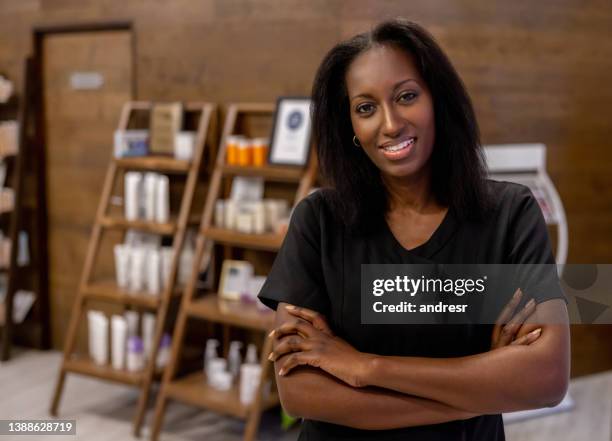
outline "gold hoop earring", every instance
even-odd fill
[[[362,147],[360,143],[359,144],[359,140],[356,137],[356,135],[354,135],[352,140],[353,144],[357,147]]]

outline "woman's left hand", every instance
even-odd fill
[[[302,319],[291,323],[286,323],[272,331],[271,336],[278,341],[269,357],[270,361],[276,361],[281,357],[285,356],[278,374],[283,376],[288,374],[292,369],[300,365],[307,365],[319,368],[350,385],[354,387],[361,387],[366,386],[364,379],[370,358],[367,354],[359,352],[344,340],[315,328],[312,323],[312,311],[302,308],[287,309],[291,314]]]

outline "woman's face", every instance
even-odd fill
[[[350,104],[351,121],[356,136],[364,151],[383,174],[394,177],[415,176],[426,169],[433,148],[435,137],[434,111],[432,98],[428,89],[413,61],[412,56],[393,46],[375,46],[357,57],[350,65],[346,74],[346,82]]]

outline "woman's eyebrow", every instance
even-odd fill
[[[415,79],[409,78],[396,83],[393,89],[394,92],[399,88],[406,83],[411,82],[413,82],[417,84],[418,86],[418,81]]]
[[[418,81],[415,79],[409,78],[400,81],[394,85],[392,90],[394,92],[406,83],[411,82],[415,82],[418,86]],[[350,102],[358,98],[373,98],[373,96],[367,93],[361,93],[350,98]]]

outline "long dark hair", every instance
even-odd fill
[[[324,58],[317,72],[312,91],[313,133],[322,175],[333,190],[324,192],[338,218],[349,228],[359,230],[379,222],[388,208],[388,198],[379,170],[362,150],[352,144],[353,133],[345,77],[348,67],[358,55],[377,45],[393,45],[411,54],[421,75],[432,95],[436,128],[435,143],[431,158],[432,191],[438,202],[450,208],[459,219],[480,219],[490,204],[486,189],[486,169],[479,137],[479,131],[472,104],[464,85],[450,61],[431,35],[423,28],[412,22],[397,19],[380,23],[368,33],[360,34],[333,47]]]

